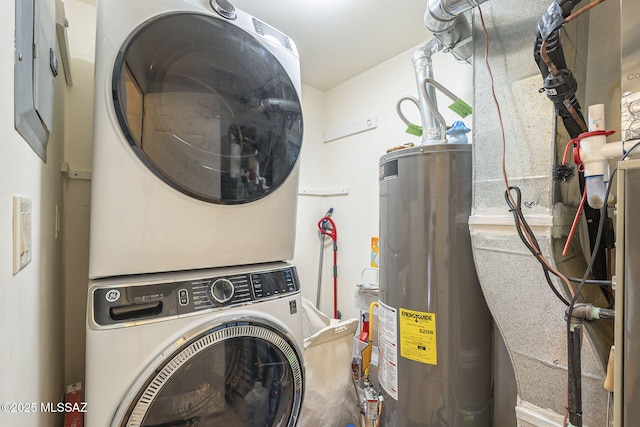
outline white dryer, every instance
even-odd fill
[[[304,383],[301,298],[295,267],[284,263],[275,263],[251,270],[236,268],[205,270],[195,273],[161,273],[133,279],[116,278],[99,281],[90,287],[87,322],[86,412],[85,417],[87,427],[182,426],[247,426],[295,426],[299,418],[304,392]]]
[[[95,74],[94,125],[89,276],[93,278],[153,272],[186,270],[287,260],[293,258],[298,179],[298,161],[302,139],[301,88],[298,53],[292,40],[267,24],[235,8],[226,0],[98,0]]]

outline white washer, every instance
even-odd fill
[[[98,2],[95,74],[94,125],[89,276],[93,278],[290,260],[293,256],[298,178],[298,160],[302,139],[301,88],[298,54],[294,43],[285,35],[244,12],[237,10],[226,0],[111,0]]]
[[[294,426],[299,418],[304,392],[302,305],[295,267],[284,263],[273,263],[254,270],[238,268],[216,269],[181,274],[161,273],[133,279],[117,278],[94,282],[90,288],[87,322],[86,412],[85,419],[87,427],[175,426]]]

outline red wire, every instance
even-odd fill
[[[585,188],[583,192],[580,204],[577,211],[571,228],[566,242],[562,254],[564,256],[566,256],[567,251],[574,234],[575,230],[577,224],[585,202],[587,193]]]
[[[562,160],[562,165],[566,165],[567,157],[568,157],[569,147],[573,145],[574,144],[574,140],[570,140],[567,144],[565,148],[564,153]]]
[[[597,130],[595,131],[585,132],[580,134],[579,136],[575,138],[570,140],[566,145],[561,165],[566,165],[567,158],[569,149],[569,146],[573,144],[574,148],[574,152],[573,155],[574,159],[574,163],[577,164],[579,171],[582,163],[579,153],[580,147],[580,141],[583,139],[594,136],[599,136],[601,135],[608,136],[616,132],[612,130],[608,131],[602,130]],[[583,164],[581,168],[584,168]]]
[[[580,141],[585,138],[593,136],[599,136],[601,135],[608,136],[614,133],[614,131],[595,130],[597,131],[586,132],[579,135],[578,137],[571,140],[566,145],[563,157],[562,164],[565,165],[570,145],[574,145],[574,153],[573,151],[574,163],[578,166],[578,171],[583,172],[584,170],[584,165],[581,160],[579,152],[580,152]],[[565,257],[571,242],[581,213],[583,209],[587,194],[586,187],[583,191],[581,201],[573,221],[567,240],[563,249],[562,255]]]

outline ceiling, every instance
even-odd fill
[[[254,16],[289,36],[296,44],[300,55],[302,82],[321,90],[328,90],[345,81],[430,38],[431,34],[423,25],[423,18],[427,5],[427,0],[402,0],[398,2],[382,0],[230,0],[235,7]]]

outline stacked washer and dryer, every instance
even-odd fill
[[[94,155],[92,184],[86,378],[87,426],[294,426],[299,418],[304,390],[302,308],[299,283],[295,267],[285,261],[293,258],[299,156],[302,139],[299,60],[294,42],[274,28],[220,0],[111,0],[98,2],[95,74]]]

